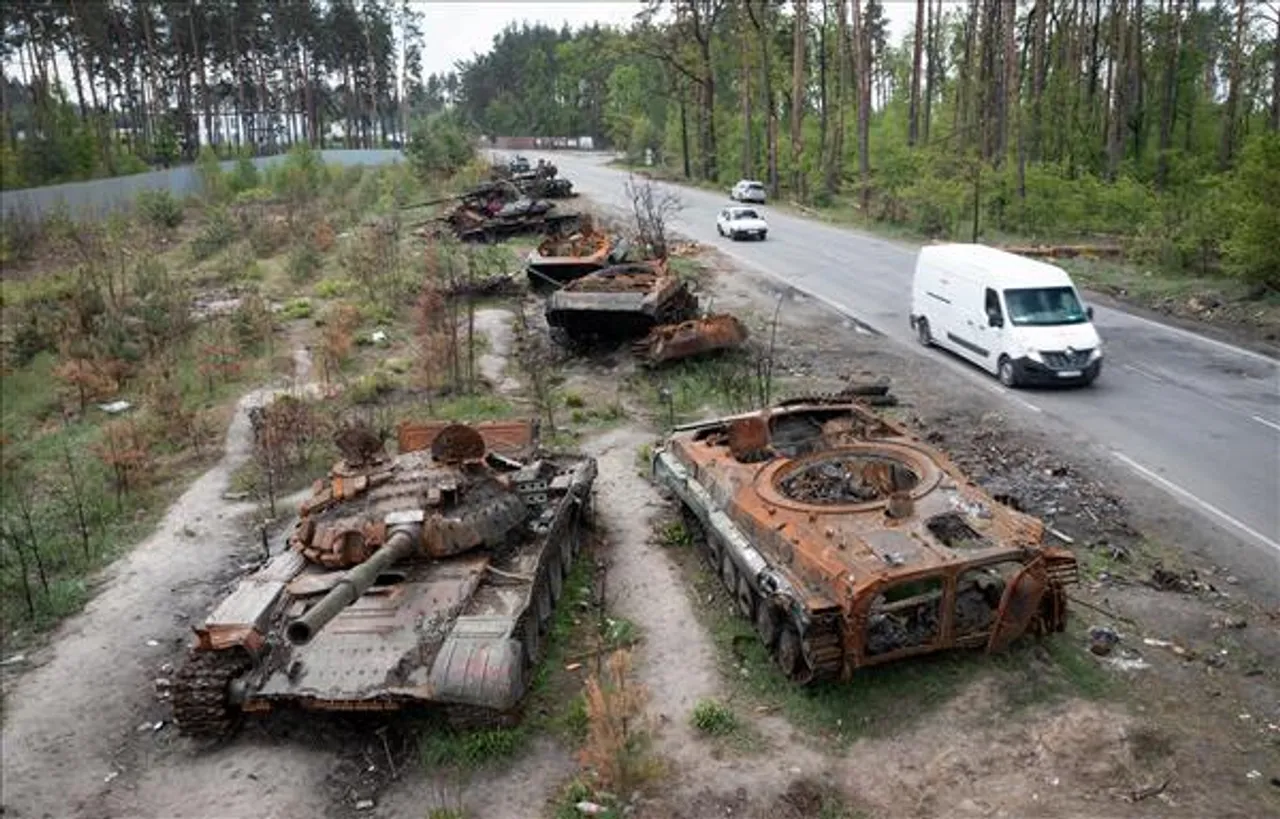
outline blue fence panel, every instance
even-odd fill
[[[62,209],[77,222],[99,220],[116,211],[131,209],[137,195],[144,190],[167,190],[179,199],[200,192],[202,182],[194,165],[186,165],[158,171],[29,189],[0,191],[0,216],[6,219],[16,216],[37,220]],[[332,149],[319,152],[326,164],[347,166],[366,165],[380,165],[403,161],[404,155],[400,150],[388,149],[353,150]],[[285,154],[254,158],[254,163],[260,170],[285,160]],[[232,170],[237,163],[233,160],[220,163],[224,171]]]

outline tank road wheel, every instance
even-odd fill
[[[557,553],[548,569],[548,578],[550,590],[550,594],[553,605],[560,601],[563,588],[564,574],[562,567],[562,561]]]
[[[720,574],[722,582],[725,588],[731,596],[736,596],[737,584],[737,573],[736,568],[728,552],[725,550],[721,556],[721,563]]]
[[[773,650],[778,638],[779,625],[778,618],[773,605],[765,601],[760,601],[757,606],[754,621],[755,629],[763,644],[768,650]]]
[[[534,596],[534,604],[538,630],[543,633],[549,628],[553,606],[549,586],[544,580],[538,583]]]
[[[193,649],[175,676],[172,691],[173,716],[182,734],[198,739],[213,740],[229,737],[238,726],[242,713],[230,700],[230,683],[252,667],[252,658],[242,649],[215,651],[201,651]]]
[[[750,585],[745,573],[739,573],[737,578],[736,601],[739,612],[749,621],[754,620],[754,612],[756,604],[754,592]]]
[[[787,677],[793,681],[802,684],[808,683],[812,679],[813,675],[804,657],[803,646],[800,636],[793,626],[786,624],[782,629],[779,635],[775,658],[780,668]]]

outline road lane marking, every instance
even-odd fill
[[[1167,491],[1191,503],[1203,511],[1207,512],[1280,554],[1280,542],[1258,532],[1225,512],[1137,462],[1117,450],[1112,450],[1112,455],[1128,467]]]
[[[1277,423],[1257,415],[1251,415],[1252,420],[1276,430],[1280,432],[1280,423]]]

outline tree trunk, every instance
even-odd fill
[[[739,92],[742,104],[743,138],[742,161],[742,179],[755,179],[755,159],[752,136],[753,132],[750,79],[751,70],[749,59],[748,33],[745,25],[741,25],[740,20],[739,45],[740,73],[741,88]]]
[[[973,62],[978,14],[978,0],[971,0],[968,16],[964,24],[964,34],[965,38],[964,53],[960,67],[956,93],[955,118],[953,132],[959,134],[958,145],[962,151],[970,144],[974,135],[970,125],[973,112],[972,90]]]
[[[1271,130],[1280,132],[1280,7],[1276,12],[1276,33],[1273,46],[1272,87],[1272,96],[1270,108],[1270,117],[1269,122]]]
[[[687,92],[687,83],[682,81],[679,110],[680,114],[680,127],[684,177],[688,179],[692,178],[691,169],[687,121],[687,108],[686,104]]]
[[[1124,136],[1128,109],[1128,101],[1126,72],[1128,64],[1127,50],[1130,41],[1127,35],[1125,18],[1128,0],[1113,0],[1112,6],[1113,20],[1113,49],[1110,76],[1110,91],[1112,103],[1107,132],[1107,179],[1114,180],[1117,176],[1123,155]]]
[[[860,5],[861,0],[852,0],[852,27],[855,46],[855,56],[858,93],[857,120],[860,185],[860,200],[864,213],[869,209],[871,191],[869,145],[869,130],[871,101],[870,50],[867,32],[862,24]]]
[[[1002,93],[999,100],[1001,125],[998,137],[997,165],[1002,162],[1009,152],[1010,135],[1015,127],[1016,113],[1019,107],[1018,53],[1016,49],[1016,0],[1002,0],[1000,18],[1003,42],[1001,65],[1002,69],[1001,82]]]
[[[829,122],[828,109],[827,78],[827,44],[826,40],[827,18],[827,0],[820,0],[822,7],[822,22],[819,34],[818,54],[819,62],[819,98],[820,113],[819,136],[819,153],[817,165],[820,169],[825,168],[830,147],[828,143],[828,126]]]
[[[1235,152],[1237,132],[1237,120],[1243,68],[1243,41],[1246,24],[1246,0],[1238,0],[1236,17],[1235,34],[1230,63],[1228,82],[1228,93],[1224,108],[1223,124],[1219,160],[1220,169],[1225,170],[1230,167]]]
[[[847,0],[837,0],[837,95],[837,108],[832,143],[826,171],[825,189],[828,196],[833,196],[840,190],[843,173],[846,115],[850,82],[850,61],[849,36],[847,20],[848,11]]]
[[[910,82],[908,122],[908,137],[907,142],[910,147],[916,145],[919,136],[920,126],[920,112],[921,78],[923,43],[925,32],[925,0],[917,0],[914,41],[913,46],[913,61]],[[932,0],[930,0],[930,12],[932,8]]]
[[[1029,160],[1039,162],[1042,152],[1043,103],[1047,41],[1046,35],[1048,12],[1048,0],[1037,0],[1032,12],[1034,16],[1031,55],[1031,90],[1032,100],[1031,123],[1031,135],[1029,153]]]
[[[1136,161],[1141,159],[1145,145],[1146,123],[1144,77],[1144,41],[1143,26],[1145,13],[1144,0],[1134,0],[1134,8],[1132,34],[1132,42],[1130,48],[1130,93],[1129,98],[1132,102],[1131,115],[1127,124],[1132,133],[1133,155]]]
[[[931,126],[932,104],[935,93],[935,78],[937,67],[938,54],[936,38],[937,34],[936,29],[941,17],[941,11],[935,18],[934,5],[934,0],[927,0],[927,14],[925,40],[926,50],[925,58],[926,62],[924,85],[921,138],[926,145],[930,137]]]
[[[760,17],[756,16],[754,0],[744,0],[747,12],[750,16],[759,40],[761,52],[761,83],[762,103],[765,113],[765,128],[767,173],[770,195],[776,198],[780,192],[780,181],[778,171],[778,133],[777,110],[773,87],[771,52],[769,47],[770,17],[770,6],[767,1],[761,4]]]
[[[1171,19],[1166,18],[1167,34],[1165,41],[1166,60],[1162,80],[1162,94],[1157,167],[1155,183],[1158,190],[1163,190],[1167,184],[1169,156],[1176,120],[1179,56],[1181,49],[1181,0],[1172,0]]]
[[[803,122],[805,81],[805,48],[807,37],[807,0],[796,0],[793,30],[793,52],[790,137],[791,145],[791,185],[794,195],[803,202],[805,198],[803,187],[804,175],[802,166],[803,152]]]

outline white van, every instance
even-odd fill
[[[998,375],[1000,381],[1011,388],[1026,383],[1091,384],[1100,373],[1103,358],[1100,338],[1092,324],[1093,309],[1085,306],[1068,274],[1059,267],[982,245],[970,244],[942,244],[921,248],[914,275],[910,321],[921,344],[944,347]]]

